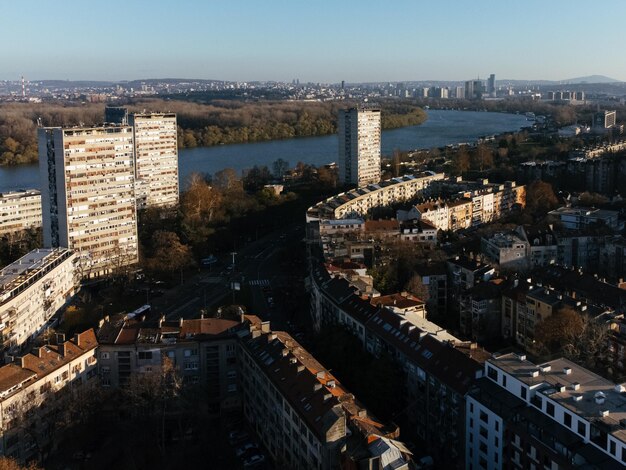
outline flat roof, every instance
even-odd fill
[[[601,427],[609,434],[626,443],[626,431],[619,422],[626,419],[626,389],[564,358],[560,358],[537,365],[527,360],[521,360],[519,356],[513,353],[489,359],[488,362],[496,366],[510,375],[579,416]],[[532,377],[535,372],[537,377]]]

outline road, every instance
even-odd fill
[[[291,280],[281,265],[281,255],[285,249],[296,250],[301,248],[300,242],[304,237],[304,223],[294,223],[284,228],[273,232],[240,248],[235,256],[235,268],[230,272],[218,268],[231,264],[231,255],[224,255],[220,265],[185,278],[183,284],[168,289],[159,297],[148,299],[154,311],[164,314],[167,319],[187,318],[198,318],[202,309],[210,310],[222,305],[227,305],[242,300],[242,296],[246,298],[250,313],[259,316],[262,320],[272,320],[272,328],[285,329],[289,320],[284,308],[284,299],[275,297],[276,288],[289,284]],[[231,288],[232,283],[238,283],[242,290],[233,292]]]

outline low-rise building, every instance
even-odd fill
[[[400,239],[404,241],[433,244],[437,244],[437,228],[426,220],[411,220],[400,223]]]
[[[515,233],[497,233],[489,237],[481,237],[481,251],[487,257],[502,268],[518,269],[524,269],[528,267],[527,255],[529,247],[526,241],[525,241]]]
[[[619,213],[615,211],[591,208],[581,208],[561,207],[549,212],[549,215],[559,218],[565,229],[578,230],[594,225],[603,225],[614,230],[622,230],[625,224],[619,220]]]
[[[72,251],[62,248],[54,249],[37,249],[30,252],[0,271],[0,332],[3,350],[13,354],[33,336],[39,334],[52,317],[72,298],[78,285],[75,270],[75,255]]]
[[[42,223],[42,216],[41,193],[37,190],[25,190],[20,191],[0,193],[0,234],[4,234],[11,233],[35,227],[41,227]]]
[[[474,341],[482,343],[489,340],[493,340],[499,337],[501,330],[501,299],[502,291],[505,286],[505,282],[501,279],[492,279],[485,282],[481,282],[474,286],[462,292],[460,296],[459,315],[459,325],[462,333]]]
[[[206,387],[210,411],[215,414],[233,412],[241,407],[241,396],[238,384],[237,342],[239,337],[248,333],[248,328],[244,323],[225,319],[207,318],[172,321],[165,321],[161,318],[150,320],[123,317],[116,320],[104,322],[98,332],[100,346],[98,351],[100,382],[103,387],[120,387],[129,384],[134,375],[157,372],[163,367],[164,361],[169,361],[178,371],[184,384],[199,384]]]
[[[22,462],[41,457],[37,453],[50,446],[52,435],[51,429],[59,424],[53,421],[60,407],[72,406],[70,393],[66,395],[59,393],[65,389],[77,389],[97,380],[96,336],[92,329],[76,335],[72,340],[55,345],[43,346],[21,357],[20,362],[0,366],[0,455],[13,457]]]

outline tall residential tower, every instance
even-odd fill
[[[153,206],[175,206],[179,200],[178,161],[177,138],[177,122],[175,113],[135,113],[130,115],[129,123],[134,129],[136,193],[138,208]]]
[[[133,153],[133,128],[129,126],[108,126],[104,127],[45,128],[38,129],[40,175],[42,186],[42,204],[44,247],[67,247],[78,252],[80,275],[84,277],[97,277],[138,261],[137,222],[134,182],[135,176]]]
[[[379,108],[361,107],[345,110],[340,110],[338,118],[339,154],[339,178],[340,184],[354,184],[361,186],[379,182],[381,177],[381,112]]]

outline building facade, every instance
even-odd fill
[[[141,208],[158,206],[165,207],[178,205],[179,196],[177,129],[176,113],[135,113],[130,115],[129,125],[133,126],[134,136],[135,178],[137,182],[145,182],[144,197],[137,198],[137,207]]]
[[[617,385],[563,358],[537,365],[527,360],[525,355],[511,353],[495,356],[485,362],[485,375],[466,397],[466,469],[525,469],[529,468],[570,469],[576,468],[605,469],[623,468],[626,463],[626,433],[624,426],[626,400],[623,385]]]
[[[0,234],[6,234],[36,227],[41,227],[42,221],[41,192],[36,190],[28,190],[24,191],[6,192],[0,194]]]
[[[79,268],[83,277],[94,277],[103,275],[138,261],[137,222],[134,182],[135,178],[133,155],[133,128],[125,126],[86,128],[42,128],[38,130],[40,175],[42,183],[42,202],[44,246],[69,248],[76,251],[80,259]]]
[[[77,283],[74,263],[77,255],[66,249],[58,248],[56,249],[37,249],[32,251],[0,271],[0,323],[1,349],[13,354],[32,337],[40,333],[55,314],[73,297]]]
[[[338,117],[339,155],[339,184],[354,184],[359,187],[379,182],[381,174],[381,109],[360,107],[347,110],[340,110]]]
[[[76,335],[72,340],[55,345],[43,346],[23,356],[21,362],[8,364],[0,367],[0,455],[12,457],[21,462],[40,457],[40,453],[51,445],[53,436],[53,428],[58,424],[54,422],[60,408],[71,406],[72,391],[85,389],[97,379],[96,336],[92,329]],[[71,392],[61,394],[62,390]]]

